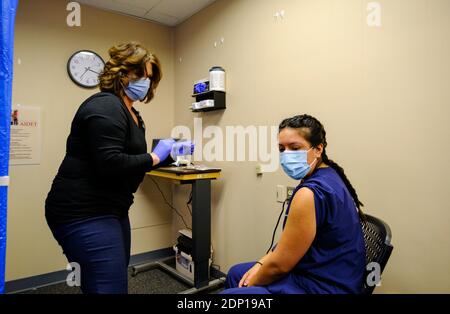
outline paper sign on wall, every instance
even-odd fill
[[[10,165],[27,165],[40,164],[41,154],[41,111],[40,107],[16,105],[12,107],[11,120],[11,131],[10,154]]]

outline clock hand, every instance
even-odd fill
[[[101,74],[98,72],[94,71],[89,68],[89,71],[93,72],[97,74]]]
[[[85,71],[80,77],[81,80],[84,75],[85,73],[86,75],[86,73],[89,69],[90,68],[85,68]]]

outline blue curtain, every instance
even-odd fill
[[[0,9],[0,293],[4,293],[5,273],[6,239],[7,213],[7,188],[9,181],[8,175],[9,161],[10,135],[11,113],[11,102],[13,69],[13,55],[14,33],[14,23],[18,0],[1,0]]]

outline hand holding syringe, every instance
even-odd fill
[[[173,163],[177,166],[185,165],[189,165],[190,163],[190,157],[193,153],[195,148],[195,144],[193,142],[186,140],[176,142],[172,147],[171,154],[172,159],[176,162]]]

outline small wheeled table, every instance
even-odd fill
[[[176,184],[192,184],[192,235],[193,247],[192,256],[194,264],[194,280],[189,279],[168,264],[174,260],[174,256],[169,258],[155,262],[138,265],[132,267],[132,275],[134,276],[141,272],[159,268],[194,288],[181,292],[185,294],[189,294],[220,286],[224,281],[225,278],[210,280],[210,266],[209,261],[211,253],[211,181],[220,177],[221,168],[205,168],[195,169],[188,167],[162,167],[147,173],[150,176],[164,178],[172,180]]]

